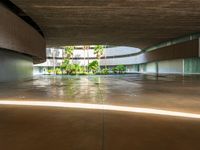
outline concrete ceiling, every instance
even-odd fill
[[[200,31],[200,0],[10,0],[19,7],[37,23],[42,29],[46,38],[48,46],[58,46],[78,44],[99,44],[122,45],[134,46],[140,48],[146,48],[161,42],[181,36]]]

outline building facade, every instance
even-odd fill
[[[111,69],[115,66],[119,65],[123,65],[127,66],[127,72],[131,72],[132,71],[130,66],[128,65],[132,64],[132,59],[130,56],[134,55],[140,52],[142,50],[135,48],[122,46],[112,47],[105,46],[104,52],[100,59],[100,64],[101,68],[107,67]],[[65,52],[64,48],[48,48],[46,49],[47,57],[47,61],[41,64],[34,65],[34,74],[46,74],[48,70],[48,69],[52,69],[61,65],[65,57]],[[78,64],[81,66],[86,66],[93,61],[98,59],[94,53],[94,50],[95,46],[89,46],[88,49],[85,49],[84,46],[75,46],[74,50],[73,55],[70,60],[72,64]],[[125,58],[126,57],[125,61],[121,60],[121,58]]]
[[[164,74],[200,74],[200,57],[199,59],[200,53],[200,43],[199,34],[196,34],[166,42],[149,48],[145,50],[141,50],[136,48],[121,46],[110,47],[106,47],[103,55],[101,56],[100,63],[101,68],[107,67],[111,70],[114,67],[118,65],[125,65],[127,73],[141,73]],[[63,61],[64,57],[64,49],[60,48],[54,49],[56,48],[47,48],[47,60],[45,63],[34,66],[34,74],[46,74],[48,69],[51,69],[61,65]],[[87,66],[91,62],[97,59],[94,53],[94,46],[90,46],[88,49],[84,49],[84,46],[76,46],[72,57],[70,61],[74,63],[74,64],[78,64],[82,66]]]

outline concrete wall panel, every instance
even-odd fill
[[[14,81],[19,80],[30,79],[32,76],[33,61],[31,57],[22,54],[16,53],[11,51],[3,50],[0,49],[0,82]]]
[[[175,74],[182,74],[183,72],[183,60],[181,59],[176,60],[162,61],[158,63],[158,67],[159,73]]]
[[[199,74],[200,72],[200,58],[188,58],[190,59],[185,59],[184,62],[184,70],[185,72],[183,73],[188,74]]]
[[[134,56],[120,58],[110,59],[105,60],[103,59],[101,60],[101,64],[107,63],[107,64],[111,65],[126,64],[124,65],[138,64],[149,63],[157,61],[161,61],[178,59],[191,58],[195,57],[199,57],[199,40],[197,39],[195,40],[193,40],[177,44],[161,48],[148,52],[147,52]]]
[[[146,67],[146,71],[149,73],[156,73],[156,63],[154,62],[150,63],[148,63]]]
[[[22,53],[27,54],[33,57],[35,63],[37,63],[45,61],[46,57],[46,52],[45,47],[46,47],[45,43],[45,39],[33,28],[25,22],[20,18],[14,14],[0,3],[0,12],[1,16],[0,21],[0,48],[11,50]]]
[[[138,59],[139,63],[143,63],[157,61],[170,60],[177,59],[188,58],[195,57],[199,57],[199,40],[197,39],[195,40],[193,40],[177,44],[161,48],[157,49],[153,51],[147,52],[143,54],[140,55]]]

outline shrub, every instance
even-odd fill
[[[56,76],[57,75],[62,74],[62,72],[60,68],[56,68],[55,71]]]
[[[115,73],[121,74],[124,73],[126,71],[126,67],[123,65],[119,65],[115,67],[111,70]]]
[[[49,73],[47,74],[51,74],[52,72],[53,71],[49,69],[47,72]]]
[[[88,65],[88,69],[94,73],[96,73],[99,67],[99,65],[98,60],[97,62],[96,60],[92,62]]]
[[[108,73],[109,75],[109,69],[107,68],[105,68],[101,70],[101,74],[107,75]]]

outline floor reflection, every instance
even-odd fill
[[[0,99],[6,100],[13,99],[11,100],[48,101],[75,102],[81,103],[100,104],[116,105],[121,106],[144,107],[158,109],[165,109],[175,111],[185,111],[193,113],[200,113],[200,76],[188,76],[166,75],[158,76],[148,75],[130,74],[132,75],[102,76],[38,76],[31,80],[24,82],[0,84]]]

